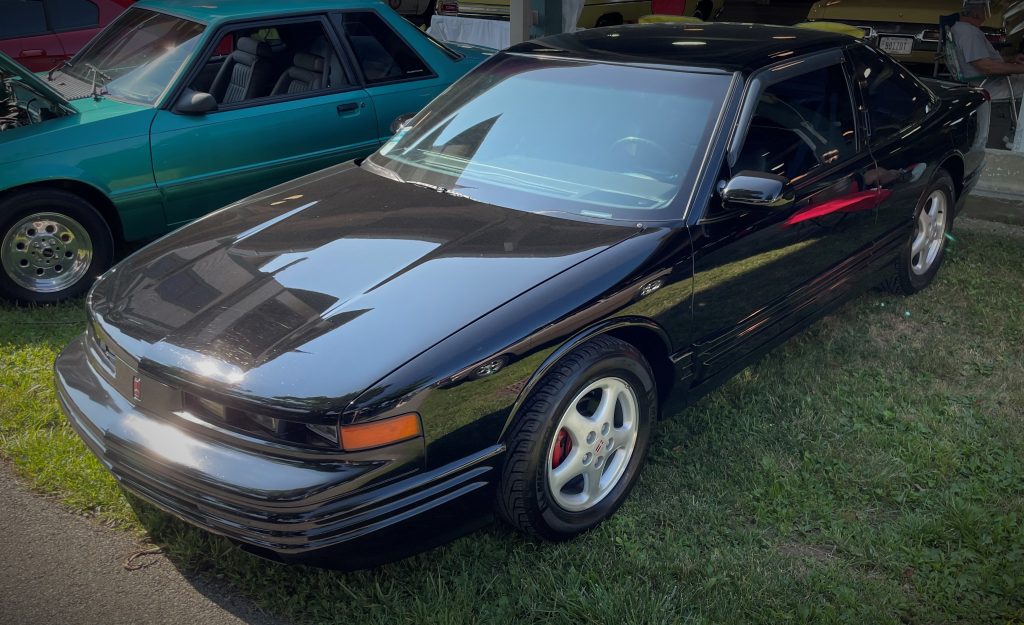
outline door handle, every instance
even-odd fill
[[[22,57],[37,57],[45,55],[45,51],[41,49],[29,49],[25,50],[21,50],[20,55]]]
[[[355,111],[361,107],[361,103],[357,102],[349,102],[337,105],[336,109],[338,114],[342,114],[351,112]]]

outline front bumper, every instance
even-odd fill
[[[83,336],[66,347],[54,364],[59,401],[71,424],[92,451],[123,486],[157,507],[201,528],[237,541],[264,555],[303,562],[302,555],[320,552],[385,530],[487,490],[494,473],[494,461],[505,450],[499,445],[430,471],[404,469],[401,444],[377,461],[348,459],[344,453],[327,454],[321,451],[301,453],[280,446],[239,444],[177,414],[153,414],[116,391],[117,381],[100,372]]]

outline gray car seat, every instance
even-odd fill
[[[236,43],[236,49],[225,60],[213,81],[211,88],[211,93],[219,104],[229,104],[267,95],[272,85],[276,74],[270,45],[247,37],[240,37]]]
[[[297,52],[293,58],[293,64],[280,76],[270,95],[294,94],[321,89],[324,85],[324,75],[325,63],[323,57],[302,52]]]

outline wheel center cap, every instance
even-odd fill
[[[606,443],[605,439],[600,439],[597,444],[595,448],[595,453],[600,453],[600,452],[604,447]]]

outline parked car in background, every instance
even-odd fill
[[[626,500],[644,462],[657,418],[706,393],[759,356],[861,290],[882,282],[908,295],[929,286],[943,261],[944,246],[962,199],[977,181],[984,157],[986,97],[983,90],[946,83],[922,83],[884,53],[848,36],[805,29],[714,23],[623,26],[533,40],[499,53],[432,102],[374,154],[276,187],[196,222],[137,252],[98,280],[87,305],[88,331],[66,348],[56,362],[58,397],[74,429],[125,487],[163,509],[271,559],[353,567],[355,543],[376,545],[376,555],[437,544],[494,507],[505,521],[531,535],[566,540],[603,522]]]
[[[827,21],[845,23],[862,28],[879,48],[904,63],[934,64],[940,39],[939,17],[959,12],[963,0],[905,0],[887,4],[872,0],[820,0],[811,6],[807,19],[811,21]],[[990,4],[992,14],[981,27],[994,46],[1019,50],[1024,32],[1024,4],[1018,0],[993,0]]]
[[[0,0],[0,52],[6,54],[32,71],[39,72],[49,70],[74,55],[96,34],[129,6],[133,0]]]
[[[39,77],[0,57],[0,105],[6,110],[0,145],[0,297],[37,302],[56,301],[82,293],[112,262],[115,242],[151,238],[261,189],[342,161],[367,156],[390,137],[396,124],[409,117],[487,55],[478,49],[442,45],[375,0],[305,0],[281,4],[246,0],[194,1],[151,0],[130,8],[61,69]]]
[[[661,3],[662,7],[652,9],[652,4],[657,6],[660,0],[642,0],[584,0],[582,12],[577,24],[580,28],[590,28],[635,23],[643,16],[658,13],[692,16],[705,20],[710,19],[722,11],[724,0],[667,0]],[[510,0],[437,0],[437,13],[443,15],[453,15],[476,18],[509,20]]]

